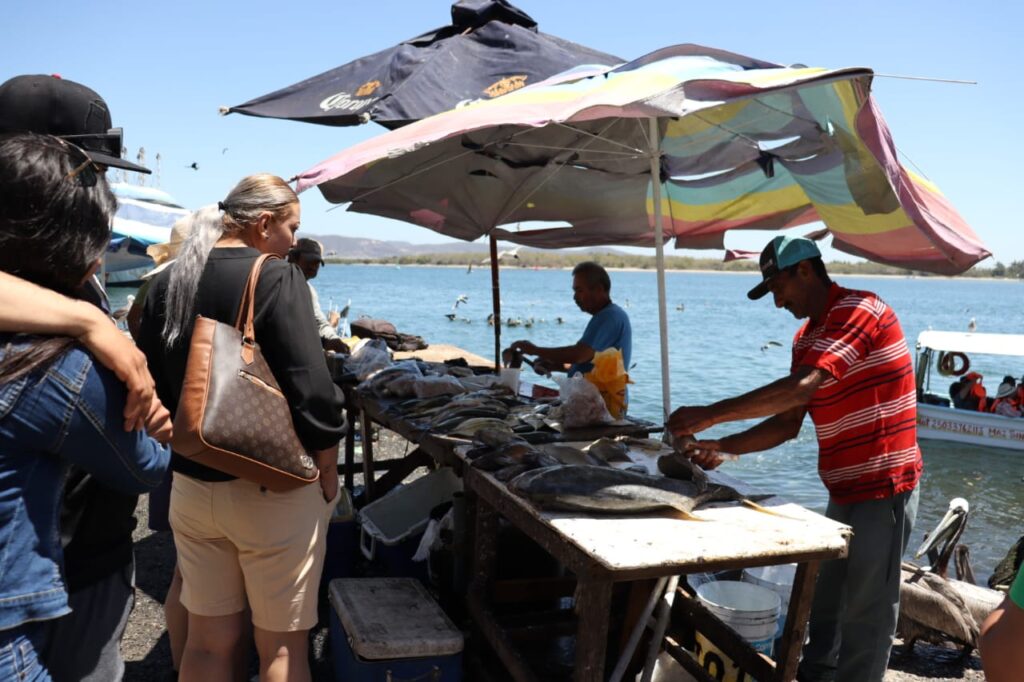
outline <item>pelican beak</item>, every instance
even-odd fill
[[[965,502],[964,506],[951,505],[932,533],[931,532],[913,555],[916,560],[938,546],[941,542],[953,536],[966,521],[967,511]]]

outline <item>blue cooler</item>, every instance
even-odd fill
[[[421,582],[412,578],[336,579],[330,583],[330,639],[335,682],[398,682],[416,680],[423,682],[460,682],[462,678],[462,662],[463,636],[431,597]]]
[[[326,540],[326,551],[321,581],[321,589],[325,591],[328,583],[334,579],[352,577],[358,552],[358,529],[356,524],[354,507],[350,491],[342,486],[339,500],[333,512],[328,528]]]

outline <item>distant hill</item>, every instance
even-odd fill
[[[323,244],[326,256],[339,259],[376,259],[433,254],[479,253],[485,256],[488,252],[488,245],[484,243],[464,242],[456,242],[425,244],[415,244],[403,241],[386,241],[335,235],[316,235],[301,233],[301,237],[316,239]],[[610,254],[619,254],[624,252],[603,246],[577,251],[581,253]],[[543,250],[524,248],[522,252]],[[510,248],[507,244],[501,243],[500,248]]]

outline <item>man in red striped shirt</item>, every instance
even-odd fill
[[[671,414],[667,427],[675,435],[695,434],[719,423],[762,417],[769,418],[750,429],[718,440],[695,441],[688,448],[695,462],[712,469],[723,461],[721,453],[744,454],[769,449],[797,436],[808,412],[814,422],[819,446],[818,471],[830,495],[826,515],[853,528],[848,558],[824,563],[819,575],[809,625],[810,640],[804,650],[799,680],[881,681],[886,669],[899,608],[900,564],[916,514],[922,461],[916,438],[916,394],[911,356],[895,312],[873,293],[842,288],[830,280],[815,242],[803,238],[777,237],[769,243],[759,258],[763,279],[747,296],[756,300],[771,292],[775,305],[807,321],[795,335],[790,375],[748,393],[707,406],[681,407]]]

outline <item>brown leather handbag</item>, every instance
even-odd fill
[[[263,255],[257,259],[250,272],[234,327],[199,315],[195,321],[182,391],[173,426],[172,450],[205,466],[260,484],[271,491],[287,491],[318,480],[319,470],[296,436],[288,403],[261,353],[254,334],[254,298],[260,271],[265,262],[277,256]]]

